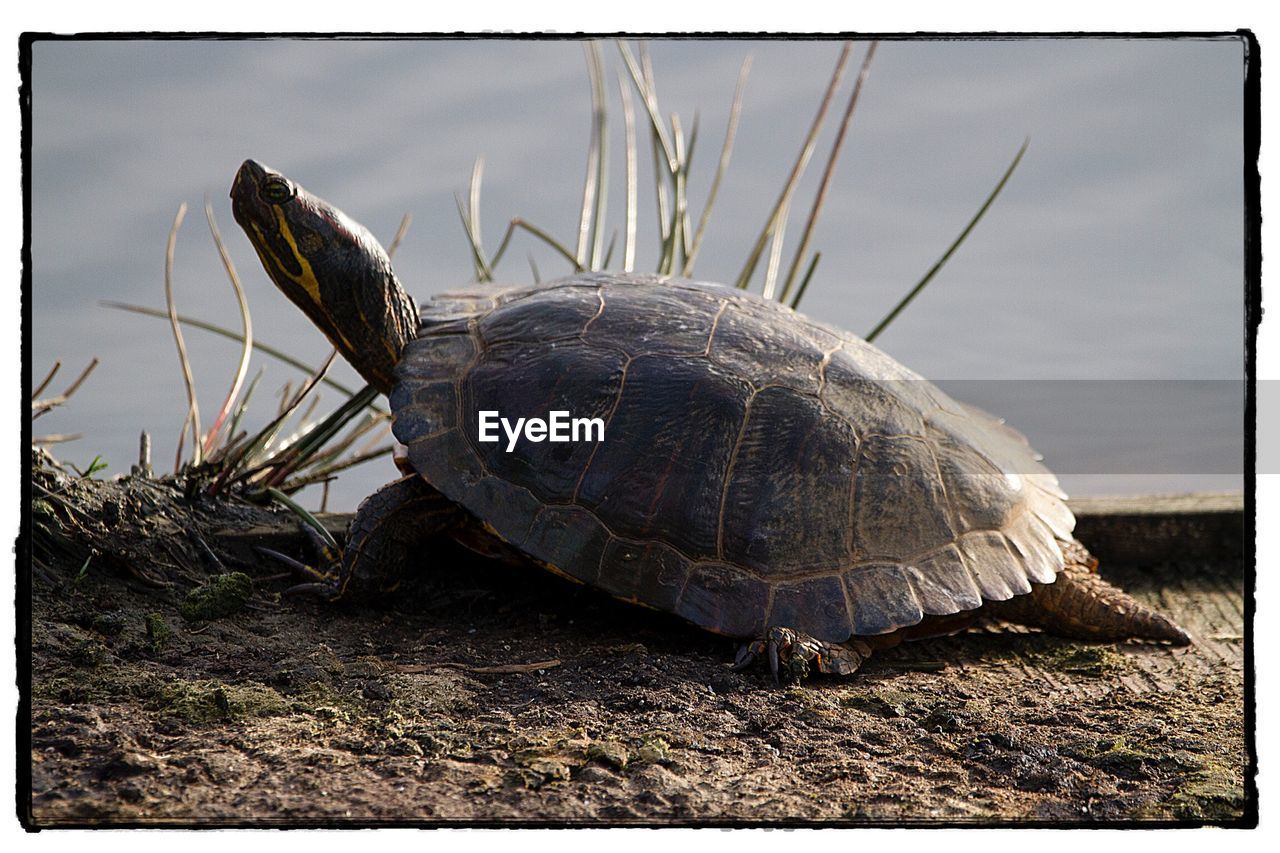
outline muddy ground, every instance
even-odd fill
[[[189,501],[171,486],[134,478],[106,484],[40,468],[32,498],[30,799],[18,805],[32,826],[123,824],[270,824],[420,822],[593,824],[742,822],[967,823],[1252,822],[1246,779],[1241,566],[1238,562],[1103,567],[1106,575],[1188,627],[1197,643],[1186,650],[1138,644],[1090,646],[1031,633],[987,629],[881,652],[852,680],[823,678],[775,689],[765,671],[730,672],[734,643],[534,571],[479,561],[446,541],[437,546],[438,568],[379,608],[346,609],[279,595],[292,582],[246,549],[244,531],[256,527],[297,528],[293,518],[248,505]]]

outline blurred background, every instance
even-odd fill
[[[1028,436],[1072,495],[1241,489],[1244,382],[1243,46],[1236,40],[1035,39],[883,42],[878,49],[813,244],[823,255],[801,311],[865,335],[942,254],[989,193],[1026,136],[1031,147],[999,199],[939,276],[876,343],[959,398],[1005,417]],[[175,294],[179,311],[237,330],[240,316],[199,207],[208,196],[247,291],[257,338],[317,365],[331,349],[321,335],[271,284],[230,214],[227,192],[239,162],[251,156],[288,174],[389,241],[406,211],[415,219],[394,263],[409,292],[421,298],[473,280],[471,259],[453,196],[466,193],[474,159],[483,156],[482,236],[492,252],[511,218],[519,215],[571,243],[579,214],[591,115],[584,45],[574,40],[267,40],[41,41],[33,49],[31,162],[32,320],[29,374],[38,383],[57,359],[65,365],[47,393],[57,393],[95,355],[102,363],[69,404],[36,421],[34,433],[82,433],[80,440],[52,447],[55,456],[83,467],[101,455],[108,475],[129,471],[142,429],[152,433],[156,469],[170,469],[187,401],[168,323],[101,306],[108,299],[163,308],[164,243],[179,202],[193,206],[177,242]],[[713,177],[741,62],[753,57],[734,152],[695,271],[697,279],[734,280],[791,168],[841,49],[838,41],[651,40],[660,103],[700,127],[689,192],[697,218]],[[198,330],[184,330],[206,422],[225,395],[239,356],[239,345]],[[863,51],[859,44],[796,201],[783,258],[789,263]],[[610,101],[610,228],[621,225],[624,197],[618,50],[605,43]],[[524,233],[497,270],[499,281],[531,282],[530,255],[544,280],[570,272],[565,262]],[[329,509],[346,509],[397,473],[388,458],[346,472],[330,493]],[[248,418],[252,427],[274,415],[280,387],[305,375],[257,355],[250,373],[265,371]],[[654,269],[657,243],[647,136],[642,136],[639,271]],[[354,371],[339,363],[331,375],[358,388]],[[325,391],[318,412],[338,406],[341,395]]]

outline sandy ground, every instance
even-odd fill
[[[952,823],[1252,822],[1244,709],[1242,578],[1240,562],[1103,567],[1109,578],[1183,623],[1197,639],[1188,650],[1137,644],[1093,646],[995,627],[894,649],[872,658],[858,677],[775,688],[763,669],[731,673],[734,643],[533,570],[478,561],[446,541],[438,544],[433,569],[382,607],[352,610],[279,595],[290,583],[230,534],[257,525],[296,525],[256,506],[188,501],[170,487],[138,479],[106,484],[40,471],[32,503],[30,800],[19,804],[32,826],[123,824],[294,824],[343,822],[584,823],[748,823],[753,822]]]

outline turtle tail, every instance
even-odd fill
[[[1085,559],[1075,559],[1074,549],[1083,552],[1082,546],[1066,546],[1067,563],[1053,584],[1033,584],[1032,593],[1001,602],[988,603],[990,615],[1011,622],[1039,628],[1067,638],[1095,641],[1118,641],[1132,638],[1167,642],[1179,646],[1189,645],[1192,641],[1186,631],[1169,619],[1142,604],[1101,578],[1092,570],[1097,563],[1084,552]]]

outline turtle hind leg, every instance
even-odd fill
[[[419,476],[411,475],[389,483],[367,498],[360,504],[349,526],[347,541],[342,557],[338,583],[338,598],[356,598],[392,592],[397,588],[413,561],[423,555],[422,545],[431,537],[464,524],[467,516],[464,510],[432,487]]]
[[[331,600],[363,598],[394,591],[414,559],[423,553],[422,545],[429,537],[466,523],[466,512],[415,474],[388,484],[361,502],[348,528],[346,545],[339,553],[312,537],[312,547],[322,568],[317,570],[287,558],[282,558],[301,573],[316,579],[291,588],[288,592],[315,594]],[[282,555],[270,554],[280,560]]]
[[[1192,639],[1182,628],[1169,619],[1135,600],[1097,575],[1088,563],[1069,560],[1066,566],[1052,584],[1034,584],[1031,593],[1002,602],[988,602],[983,609],[986,614],[1007,621],[1039,628],[1066,638],[1094,641],[1119,641],[1131,638],[1164,641],[1179,646],[1190,645]]]
[[[733,670],[743,670],[762,657],[767,658],[775,683],[779,683],[784,677],[788,682],[802,680],[815,670],[820,673],[845,676],[854,673],[872,652],[872,647],[861,639],[854,638],[844,643],[828,643],[789,628],[775,627],[768,630],[764,636],[743,645],[737,655]]]

